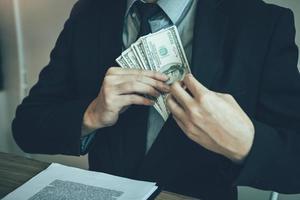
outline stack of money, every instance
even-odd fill
[[[158,32],[147,35],[140,38],[126,50],[115,61],[123,68],[128,68],[146,70],[151,70],[160,72],[166,74],[169,78],[166,84],[171,84],[177,81],[181,81],[187,73],[190,73],[190,69],[188,61],[184,51],[182,43],[176,26],[171,26],[171,27],[158,31]],[[169,115],[169,112],[166,107],[166,96],[167,95],[163,94],[154,101],[156,102],[154,106],[155,108],[165,121],[166,121]]]

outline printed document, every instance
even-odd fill
[[[108,174],[89,171],[57,164],[51,164],[47,169],[43,171],[13,192],[7,195],[3,200],[144,200],[148,199],[157,188],[156,184],[151,182],[138,181],[130,179],[114,176]]]

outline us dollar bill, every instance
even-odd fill
[[[164,120],[165,122],[168,118],[170,113],[168,110],[166,106],[166,95],[162,95],[158,97],[157,101],[156,105],[157,104],[159,108],[162,112],[161,116]]]
[[[176,81],[180,81],[184,78],[185,74],[190,72],[190,68],[179,34],[175,25],[171,27],[163,30],[153,34],[147,37],[143,37],[142,40],[143,47],[149,63],[152,68],[155,68],[155,70],[166,74],[169,78],[168,84],[171,84]]]
[[[138,39],[135,43],[131,45],[131,49],[132,48],[135,55],[140,62],[141,64],[142,69],[149,70],[153,70],[150,66],[149,61],[148,63],[147,57],[145,53],[144,48],[142,42],[142,38]],[[145,37],[147,37],[146,35]]]
[[[130,67],[122,56],[119,56],[116,60],[116,62],[121,66],[119,67],[126,68],[130,68]]]
[[[121,54],[116,60],[116,61],[121,67],[126,68],[157,71],[166,74],[169,78],[166,84],[171,84],[177,81],[181,81],[187,73],[190,73],[190,67],[176,26],[171,26],[171,27],[164,29],[152,34],[149,34],[140,38]],[[162,95],[159,97],[154,99],[154,98],[146,96],[146,97],[156,101],[154,107],[161,116],[166,121],[169,115],[169,111],[166,107],[166,95]]]
[[[137,57],[135,55],[132,48],[128,48],[127,50],[122,53],[122,56],[123,58],[126,62],[130,68],[141,69],[142,67],[142,66],[139,61]]]

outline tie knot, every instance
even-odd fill
[[[137,8],[142,19],[147,20],[148,20],[157,14],[161,11],[160,6],[155,3],[144,3],[140,1],[139,1],[137,5]]]

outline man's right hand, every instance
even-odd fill
[[[120,113],[122,113],[129,105],[141,105],[150,106],[154,104],[154,101],[145,97],[145,96],[158,97],[162,93],[169,93],[170,87],[165,83],[168,79],[168,76],[158,72],[132,69],[125,69],[118,67],[111,67],[107,72],[100,91],[97,97],[89,106],[85,112],[83,122],[83,130],[82,132],[83,136],[97,129],[112,126],[117,122]]]

